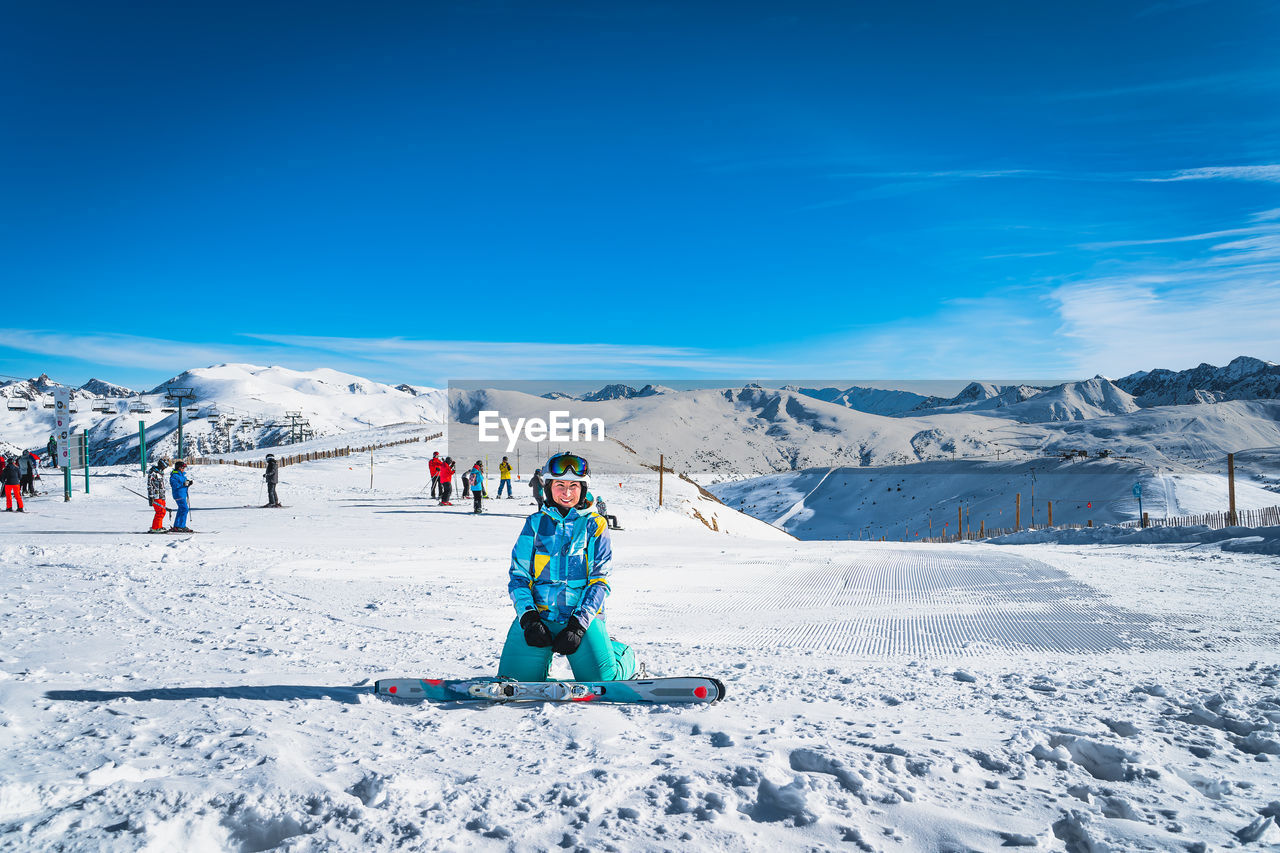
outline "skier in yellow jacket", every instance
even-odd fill
[[[508,457],[504,456],[499,466],[500,477],[500,481],[496,497],[500,498],[505,485],[508,498],[513,500],[511,474],[512,467],[509,463]]]

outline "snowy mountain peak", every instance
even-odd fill
[[[1133,413],[1141,408],[1131,395],[1106,378],[1099,376],[1092,379],[1059,385],[1036,394],[1023,401],[1008,405],[1008,411],[1024,422],[1037,423],[1056,421],[1075,421]]]
[[[80,390],[98,397],[115,398],[124,398],[137,396],[137,392],[125,387],[99,379],[93,378],[80,387]]]
[[[963,390],[949,401],[946,405],[959,405],[991,399],[1000,395],[1002,389],[988,383],[974,381],[969,383]]]
[[[1250,356],[1238,356],[1222,368],[1205,363],[1191,369],[1177,372],[1159,368],[1146,372],[1140,371],[1117,380],[1116,384],[1128,393],[1134,396],[1142,407],[1217,402],[1235,400],[1277,399],[1280,395],[1280,365]]]
[[[53,381],[43,372],[40,376],[24,380],[12,380],[0,385],[0,395],[6,398],[32,400],[44,395],[52,394],[54,390],[63,386],[59,383]]]
[[[605,386],[599,390],[585,395],[580,399],[585,402],[598,402],[621,399],[630,399],[640,394],[637,390],[625,384],[616,383]]]

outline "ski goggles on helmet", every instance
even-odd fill
[[[552,479],[569,474],[584,477],[589,476],[589,466],[586,459],[571,453],[560,453],[551,457],[544,470],[544,477]]]

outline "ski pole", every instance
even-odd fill
[[[126,490],[142,498],[148,502],[150,506],[154,507],[155,501],[152,499],[127,487],[122,487]],[[172,508],[166,507],[166,512],[171,513],[176,511]]]

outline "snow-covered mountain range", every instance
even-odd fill
[[[1193,369],[1176,372],[1164,369],[1136,372],[1114,381],[1101,377],[1049,387],[1022,385],[999,386],[977,380],[950,399],[905,392],[855,386],[842,390],[832,387],[816,389],[787,385],[784,389],[856,410],[887,416],[912,417],[941,412],[1010,409],[1028,401],[1035,404],[1009,412],[1016,418],[1036,422],[1047,420],[1080,420],[1107,414],[1121,414],[1145,407],[1280,398],[1280,365],[1243,355],[1220,368],[1205,363]]]
[[[1141,406],[1157,406],[1240,400],[1271,399],[1280,398],[1280,364],[1241,355],[1222,368],[1204,363],[1195,368],[1177,372],[1161,369],[1137,372],[1115,381],[1117,385],[1133,396]]]
[[[480,410],[496,410],[509,419],[547,417],[550,408],[605,420],[608,440],[589,449],[598,471],[651,471],[661,455],[668,467],[716,490],[742,481],[840,469],[897,468],[903,477],[934,475],[947,465],[1044,465],[1043,460],[1112,457],[1101,464],[1125,467],[1099,477],[1108,489],[1124,479],[1142,480],[1161,493],[1157,511],[1198,512],[1221,503],[1224,454],[1243,451],[1237,485],[1249,506],[1276,503],[1280,472],[1273,470],[1280,446],[1280,404],[1271,381],[1277,365],[1242,357],[1224,368],[1149,372],[1114,382],[1100,376],[1043,389],[975,382],[947,401],[869,388],[774,389],[758,386],[680,391],[654,386],[610,385],[577,398],[502,390],[454,391],[407,385],[392,386],[332,370],[299,371],[229,363],[186,371],[142,394],[95,379],[76,391],[75,427],[89,432],[95,465],[137,459],[139,420],[145,422],[152,453],[176,454],[178,414],[164,392],[175,387],[190,388],[196,400],[184,410],[184,439],[189,455],[238,452],[388,425],[449,423],[450,450],[458,459],[489,459],[495,466],[506,446],[478,442],[477,419]],[[0,440],[6,449],[43,447],[51,430],[53,380],[45,376],[0,386]],[[844,478],[856,492],[836,499],[828,482],[821,497],[827,508],[861,507],[864,521],[873,502],[862,478]],[[549,443],[519,441],[509,455],[525,469],[554,449]],[[995,473],[983,468],[982,477],[937,498],[939,506],[963,494],[973,502]],[[840,513],[826,520],[792,512],[788,519],[806,518],[808,530],[827,529],[847,522]],[[749,492],[795,492],[792,482],[754,482]],[[1174,405],[1148,405],[1163,396],[1192,401]],[[885,501],[876,501],[875,518],[890,521]],[[1115,508],[1115,518],[1130,517],[1137,506]],[[999,475],[1002,483],[1027,475],[1019,470]],[[911,510],[914,519],[932,510],[919,504]],[[1227,395],[1253,398],[1216,401]]]
[[[222,364],[183,372],[143,393],[94,379],[74,391],[72,423],[77,430],[88,430],[93,464],[110,464],[138,458],[138,421],[146,424],[148,446],[153,454],[176,455],[178,416],[176,403],[166,397],[169,389],[188,389],[192,396],[182,412],[184,446],[188,454],[208,454],[282,445],[297,440],[394,424],[443,422],[447,394],[444,390],[412,386],[393,387],[357,376],[327,369],[305,371],[241,364]],[[44,375],[35,379],[10,382],[0,387],[6,406],[0,410],[0,438],[8,447],[43,448],[53,428],[52,393],[57,384]]]

